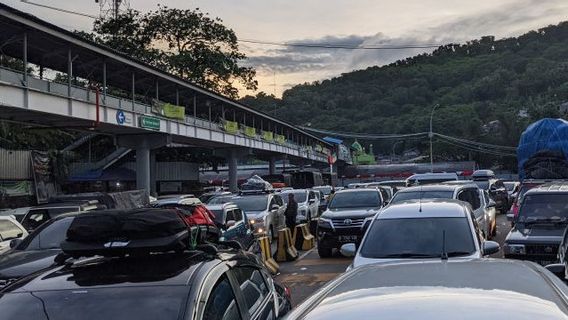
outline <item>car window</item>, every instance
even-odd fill
[[[235,197],[230,201],[235,203],[240,208],[246,212],[253,211],[263,211],[267,209],[267,195],[255,195],[253,196]]]
[[[309,192],[309,198],[307,199],[311,200],[316,198],[316,196],[314,192],[312,191]]]
[[[23,235],[23,231],[15,224],[12,221],[8,220],[0,220],[0,240],[5,241],[10,240],[21,237]]]
[[[39,230],[26,238],[18,248],[20,250],[33,250],[56,249],[60,247],[60,244],[66,237],[67,230],[74,218],[72,217],[68,217],[59,220],[55,220],[44,228]]]
[[[270,292],[262,275],[259,270],[251,267],[241,267],[233,269],[233,271],[242,292],[250,315],[253,315],[259,308],[264,300],[269,294]]]
[[[269,209],[271,210],[274,205],[278,205],[278,204],[275,198],[272,198],[269,205]]]
[[[483,195],[485,199],[486,204],[489,204],[490,200],[490,198],[488,192],[484,191],[482,191]]]
[[[243,215],[242,210],[238,209],[236,209],[232,212],[234,213],[234,217],[235,221],[237,221],[238,222],[243,220]]]
[[[382,203],[381,198],[379,192],[371,190],[360,190],[362,191],[344,192],[340,193],[336,193],[332,199],[328,207],[331,209],[342,208],[369,207],[381,207]]]
[[[233,220],[231,221],[233,221],[237,220],[235,219],[234,210],[229,210],[227,211],[226,222]]]
[[[469,203],[473,209],[474,210],[478,209],[480,206],[480,201],[479,196],[477,191],[473,189],[464,189],[459,193],[457,199]]]
[[[527,222],[551,219],[557,219],[568,220],[568,197],[564,194],[528,194],[524,196],[519,212],[518,218],[520,222]]]
[[[409,192],[397,192],[391,201],[391,203],[398,203],[404,201],[410,200],[427,199],[453,199],[453,191],[413,191]]]
[[[241,318],[234,292],[226,275],[223,275],[218,281],[213,288],[210,295],[207,299],[207,303],[204,312],[203,319],[212,320],[237,320]]]
[[[274,200],[275,198],[276,202],[279,206],[283,206],[284,204],[284,202],[281,196],[279,195],[274,195]]]
[[[454,251],[456,256],[473,254],[476,249],[467,218],[411,218],[413,219],[381,219],[374,221],[367,233],[365,240],[361,247],[361,256],[368,258],[389,258],[412,257],[412,255],[419,255],[436,257],[441,254],[443,245],[443,233],[445,229],[446,249],[450,257]]]
[[[283,196],[283,200],[286,204],[288,203],[289,195],[289,194],[293,194],[294,196],[294,200],[298,203],[306,202],[308,194],[308,192],[304,191],[292,191],[290,192],[286,192],[282,194]],[[311,200],[312,196],[310,193],[310,198]]]

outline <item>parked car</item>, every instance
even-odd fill
[[[142,256],[128,256],[111,259],[102,257],[97,257],[68,261],[5,287],[0,298],[1,317],[7,319],[192,319],[214,320],[221,319],[243,319],[260,320],[281,318],[290,308],[290,297],[282,297],[281,293],[286,294],[289,290],[279,287],[266,271],[261,261],[254,254],[233,250],[216,253],[199,251],[187,251],[180,253],[159,253]]]
[[[238,206],[230,202],[229,203],[214,205],[207,205],[208,209],[214,213],[215,217],[215,222],[221,231],[220,241],[229,241],[233,240],[239,242],[244,249],[249,249],[253,244],[255,240],[252,228],[247,218],[246,213],[241,210]]]
[[[95,200],[84,200],[86,201],[68,202],[60,202],[41,205],[31,208],[22,220],[21,224],[31,233],[31,232],[39,227],[46,222],[63,214],[75,212],[81,212],[104,209],[107,207],[102,206]]]
[[[324,186],[317,186],[312,188],[312,190],[319,191],[323,194],[325,199],[327,200],[328,197],[334,192],[334,188],[332,186],[328,185]]]
[[[537,187],[541,185],[555,182],[552,180],[542,180],[526,179],[528,180],[523,180],[519,188],[519,190],[515,198],[513,199],[511,209],[512,217],[517,217],[519,210],[519,205],[522,201],[522,197],[524,196],[526,192],[533,188]],[[562,182],[561,180],[556,182]]]
[[[342,245],[341,249],[342,254],[355,257],[350,267],[358,267],[366,264],[401,259],[440,258],[446,256],[451,259],[466,259],[479,258],[499,251],[499,244],[492,241],[484,241],[470,206],[461,201],[444,199],[424,200],[415,200],[389,206],[381,210],[380,214],[376,215],[370,224],[363,240],[357,251],[354,243]]]
[[[281,196],[284,202],[288,205],[288,200],[289,194],[293,194],[295,200],[298,204],[298,214],[296,220],[297,223],[304,223],[309,221],[316,220],[319,216],[319,205],[320,201],[316,194],[316,191],[308,189],[295,189],[293,190],[288,190],[281,192]]]
[[[10,282],[38,271],[48,267],[55,263],[54,258],[61,252],[60,243],[65,239],[67,230],[73,220],[79,213],[72,213],[62,214],[48,221],[32,232],[25,238],[21,240],[20,239],[12,240],[10,244],[10,250],[0,256],[0,288]]]
[[[10,244],[15,242],[15,241],[24,239],[28,234],[24,227],[15,219],[11,216],[0,216],[0,254],[4,253],[10,249]]]
[[[497,210],[505,215],[509,210],[511,205],[508,193],[506,188],[502,180],[496,179],[486,179],[482,180],[472,180],[479,188],[488,192],[491,198],[495,201]]]
[[[371,220],[374,216],[385,204],[380,192],[376,189],[361,189],[348,189],[336,192],[329,203],[327,209],[319,218],[316,232],[318,253],[320,257],[326,258],[331,256],[334,248],[338,248],[347,243],[359,243],[363,237],[365,222]]]
[[[256,233],[266,233],[270,239],[273,239],[279,229],[285,225],[285,218],[284,214],[286,209],[286,205],[283,200],[280,194],[267,192],[243,192],[239,195],[234,197],[230,200],[245,212]]]
[[[24,217],[28,212],[31,208],[32,207],[24,207],[20,208],[0,210],[0,216],[13,216],[17,221],[21,223]]]
[[[509,195],[510,202],[511,200],[512,202],[514,198],[515,199],[518,192],[520,188],[520,182],[516,181],[504,181],[505,188],[506,188]]]
[[[344,274],[327,284],[297,307],[288,315],[287,319],[321,320],[342,319],[460,319],[467,320],[488,319],[508,319],[523,320],[546,319],[566,319],[568,307],[568,287],[556,277],[541,266],[527,262],[496,259],[449,260],[432,259],[427,261],[400,261],[362,266]]]
[[[504,247],[504,254],[506,258],[528,260],[544,265],[552,264],[557,262],[559,247],[565,230],[568,225],[568,183],[561,183],[559,184],[547,184],[531,189],[522,197],[518,215],[513,220],[514,225],[505,240]]]
[[[415,174],[411,176],[406,179],[406,187],[415,186],[433,184],[449,181],[458,180],[458,177],[456,173],[424,173],[420,174]]]
[[[395,193],[399,190],[404,189],[406,186],[406,181],[404,180],[389,180],[385,181],[381,181],[377,182],[378,184],[379,185],[384,186],[388,186],[392,188],[393,189],[393,193]]]
[[[471,205],[476,221],[483,233],[485,239],[491,239],[496,233],[496,218],[495,203],[491,200],[485,197],[483,190],[481,190],[474,184],[470,182],[458,181],[453,181],[441,184],[416,187],[409,187],[396,193],[394,197],[390,202],[391,205],[410,200],[425,199],[452,199],[464,201]]]

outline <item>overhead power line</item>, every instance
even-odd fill
[[[265,41],[249,39],[239,39],[238,42],[257,44],[276,46],[291,47],[311,48],[322,49],[334,49],[357,50],[393,50],[416,49],[422,49],[437,48],[441,46],[440,44],[426,44],[404,45],[382,46],[355,46],[343,44],[316,43],[312,44],[306,43],[273,42],[269,41]]]
[[[417,133],[407,134],[375,134],[353,133],[337,132],[319,129],[316,129],[308,127],[299,127],[304,130],[318,133],[325,134],[342,137],[351,138],[356,138],[373,140],[386,139],[394,139],[413,138],[427,136],[428,132]]]
[[[99,18],[96,16],[80,12],[73,11],[56,7],[52,6],[50,6],[34,2],[32,2],[28,0],[21,0],[21,2],[32,5],[49,9],[65,13],[77,15],[95,19]]]

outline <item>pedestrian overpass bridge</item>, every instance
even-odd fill
[[[21,68],[0,68],[0,118],[32,125],[60,128],[70,128],[115,135],[118,145],[136,150],[138,187],[150,189],[150,150],[172,143],[212,149],[218,154],[227,156],[231,189],[236,189],[236,170],[238,157],[248,153],[271,161],[271,169],[276,158],[286,157],[290,162],[323,164],[327,161],[330,145],[319,138],[293,125],[248,107],[238,102],[200,87],[147,64],[134,60],[123,54],[112,49],[87,40],[73,33],[0,3],[0,59],[8,57],[18,62]],[[55,74],[59,74],[58,81],[51,80]]]

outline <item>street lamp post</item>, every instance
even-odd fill
[[[430,122],[429,138],[430,140],[430,157],[431,171],[433,174],[433,130],[432,125],[434,112],[437,107],[439,107],[439,104],[435,104],[437,105],[434,105],[431,111]]]

